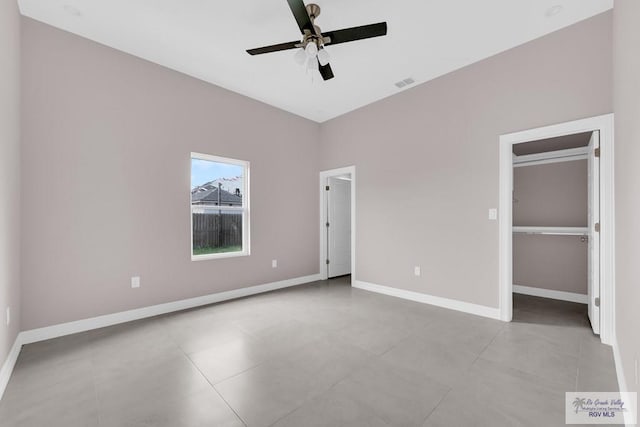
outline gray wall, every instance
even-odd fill
[[[2,0],[0,4],[0,237],[0,367],[2,366],[20,328],[20,238],[19,234],[20,226],[20,67],[20,18],[15,0]],[[5,321],[5,309],[11,307],[12,317],[11,324],[7,327]]]
[[[513,283],[516,285],[568,292],[586,295],[588,291],[587,286],[588,262],[588,243],[581,241],[580,236],[562,236],[540,235],[514,234],[513,243]]]
[[[514,183],[513,224],[518,226],[587,227],[588,219],[588,185],[587,176],[588,170],[587,159],[567,162],[562,162],[514,168]]]
[[[358,258],[355,265],[360,280],[496,307],[498,303],[498,261],[497,222],[487,221],[487,209],[498,205],[498,135],[508,132],[611,112],[611,13],[606,13],[328,122],[320,126],[240,96],[30,20],[23,20],[24,135],[23,140],[23,330],[42,326],[318,272],[317,170],[356,164],[358,177]],[[189,258],[189,151],[197,151],[252,161],[252,257],[193,263]],[[129,277],[141,274],[142,288],[130,290]],[[422,278],[413,277],[414,265],[422,265]],[[279,269],[271,269],[271,258],[279,259]],[[294,203],[296,209],[281,209]]]
[[[514,189],[513,224],[521,226],[545,226],[586,227],[588,210],[587,159],[514,168]],[[583,294],[587,294],[588,252],[588,242],[583,242],[579,236],[562,236],[514,234],[513,247],[513,284]]]
[[[353,164],[357,166],[357,248],[356,271],[359,280],[498,308],[498,222],[487,220],[487,209],[498,206],[499,135],[520,130],[612,112],[611,13],[605,13],[401,93],[325,123],[321,129],[323,146],[321,168],[328,169]],[[422,266],[422,277],[414,277],[412,268],[417,265]]]
[[[640,252],[640,169],[637,164],[640,157],[640,76],[640,29],[638,23],[640,16],[640,3],[636,0],[616,0],[614,12],[614,104],[616,117],[615,166],[616,234],[616,333],[627,385],[631,391],[640,391],[639,387],[634,378],[634,359],[640,358],[640,343],[638,331],[640,327],[640,312],[637,305],[640,300],[640,264],[637,259]]]
[[[23,330],[191,297],[318,273],[318,171],[319,125],[249,99],[26,18],[22,36],[23,60],[23,166],[22,170],[23,296]],[[190,261],[190,151],[251,161],[251,256],[195,262]],[[130,276],[141,275],[142,288],[130,289]],[[271,259],[278,259],[278,269],[271,269]]]

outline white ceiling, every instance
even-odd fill
[[[325,31],[384,21],[388,22],[388,36],[327,47],[336,78],[325,82],[318,73],[310,74],[293,60],[294,50],[255,56],[247,55],[246,49],[298,39],[301,34],[285,0],[204,1],[200,0],[18,0],[24,15],[233,91],[318,122],[322,122],[414,86],[397,89],[395,82],[411,76],[419,84],[605,11],[613,7],[613,0],[406,0],[397,1],[369,0],[317,0],[323,11],[316,23]],[[559,13],[549,17],[549,10],[556,5],[563,6]]]

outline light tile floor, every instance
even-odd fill
[[[350,288],[345,277],[265,294],[24,346],[0,407],[0,426],[54,427],[95,426],[296,426],[564,426],[564,391],[615,391],[617,387],[611,348],[601,344],[589,329],[584,306],[515,294],[513,323],[505,323]]]

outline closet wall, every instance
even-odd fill
[[[587,160],[570,161],[518,167],[514,167],[514,187],[513,226],[580,227],[587,227]],[[513,233],[513,273],[515,285],[582,294],[587,294],[588,253],[588,241],[583,236],[566,236]]]

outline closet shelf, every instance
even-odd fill
[[[528,226],[512,226],[513,233],[535,234],[550,235],[568,235],[585,236],[589,234],[589,230],[588,227],[550,227]]]

